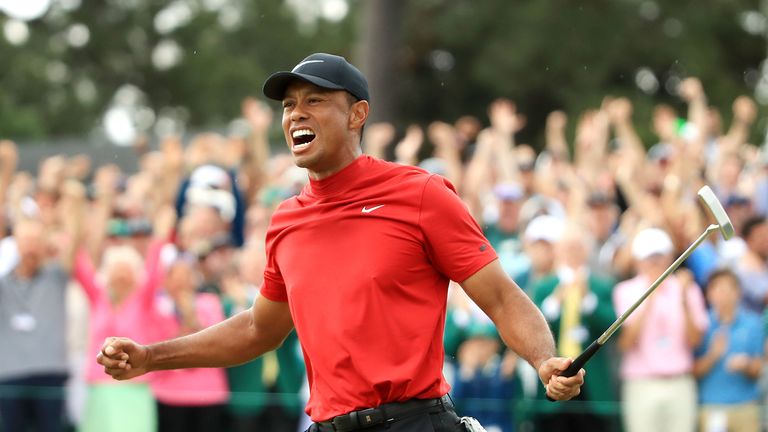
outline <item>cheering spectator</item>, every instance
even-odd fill
[[[79,252],[75,260],[74,276],[85,292],[90,306],[89,323],[89,353],[98,352],[104,340],[112,333],[149,342],[155,323],[152,308],[156,293],[161,284],[164,270],[160,262],[160,252],[168,240],[175,221],[175,213],[172,208],[167,207],[158,213],[154,226],[154,240],[150,245],[144,261],[135,249],[129,246],[110,246],[106,250],[101,261],[101,269],[97,271],[91,258],[85,248]],[[116,384],[109,379],[96,362],[88,362],[86,376],[89,387],[84,420],[77,430],[85,432],[94,431],[115,432],[150,431],[155,429],[157,416],[153,397],[146,379]],[[126,418],[120,410],[115,410],[117,406],[129,409],[133,414]]]
[[[710,277],[706,290],[706,296],[710,306],[709,318],[711,324],[696,354],[694,373],[699,380],[699,399],[701,406],[701,431],[724,430],[735,432],[756,432],[760,430],[759,388],[757,383],[762,367],[764,348],[764,338],[761,317],[740,305],[741,290],[737,276],[731,270],[716,270]]]
[[[534,301],[539,306],[552,329],[560,356],[575,358],[614,321],[615,315],[611,301],[613,282],[589,271],[588,262],[592,239],[582,227],[570,224],[565,230],[557,245],[557,265],[556,274],[541,280],[533,289]],[[585,366],[586,373],[593,379],[582,387],[582,392],[572,403],[544,406],[537,422],[540,431],[608,431],[610,423],[608,418],[596,414],[600,407],[588,403],[615,400],[613,378],[610,374],[609,361],[605,351],[600,351]],[[589,402],[585,405],[568,407],[583,401]],[[543,393],[538,396],[543,399]]]
[[[515,280],[518,284],[529,296],[533,296],[534,288],[538,282],[554,273],[556,266],[555,246],[560,239],[564,228],[562,219],[546,214],[535,218],[527,225],[523,237],[523,251],[530,259],[530,268],[518,275]]]
[[[453,327],[454,336],[459,340],[456,355],[456,375],[453,385],[452,395],[461,409],[469,415],[478,419],[489,430],[508,432],[514,430],[513,422],[515,418],[508,409],[516,393],[517,381],[514,373],[518,356],[510,350],[502,350],[502,342],[491,320],[459,289],[451,289],[451,311],[448,316],[452,319],[446,326]]]
[[[227,374],[231,395],[228,407],[232,417],[232,432],[262,430],[281,432],[295,432],[301,412],[301,402],[299,391],[305,379],[305,374],[301,350],[294,331],[275,353],[269,353],[246,364],[228,369]],[[224,311],[227,317],[232,316],[250,307],[258,294],[258,288],[262,282],[266,257],[263,242],[251,241],[245,245],[235,261],[236,265],[229,269],[222,281]]]
[[[61,186],[61,207],[65,226],[70,235],[58,258],[49,256],[51,243],[50,231],[41,220],[29,219],[17,221],[12,229],[20,261],[12,271],[0,279],[0,339],[4,347],[0,351],[0,416],[4,431],[25,431],[31,428],[40,432],[64,431],[63,410],[63,389],[68,373],[68,361],[66,343],[66,310],[65,293],[73,261],[82,218],[82,203],[85,198],[85,189],[78,183],[71,181]]]
[[[182,370],[160,371],[154,373],[150,378],[151,387],[158,402],[158,418],[159,430],[163,432],[177,432],[214,431],[223,429],[226,416],[225,405],[229,397],[225,371],[221,369],[194,368]],[[154,340],[162,340],[171,337],[193,333],[222,321],[224,317],[220,300],[214,293],[195,293],[200,281],[200,277],[192,260],[181,258],[172,264],[168,271],[165,282],[166,295],[156,301],[157,324]]]
[[[266,430],[266,422],[262,414],[268,402],[263,378],[264,368],[264,359],[260,357],[248,363],[227,369],[228,384],[231,392],[228,407],[231,417],[231,425],[233,432],[244,432],[258,430]],[[222,301],[225,316],[230,317],[250,308],[258,293],[258,286],[260,286],[266,257],[261,243],[249,242],[237,256],[235,264],[228,269],[221,281],[222,293]]]
[[[665,279],[652,295],[646,299],[624,323],[618,341],[623,357],[621,361],[620,373],[623,380],[622,400],[624,424],[627,432],[663,431],[676,432],[691,432],[695,430],[697,397],[695,380],[692,375],[693,365],[693,350],[700,342],[708,324],[703,296],[691,277],[685,279],[672,274]],[[671,240],[665,232],[656,228],[647,228],[637,234],[631,243],[632,253],[636,261],[637,276],[618,284],[613,293],[616,314],[624,313],[671,264],[674,248]]]
[[[498,214],[496,222],[485,224],[484,233],[492,247],[496,250],[503,268],[509,275],[515,275],[525,272],[530,266],[530,261],[522,252],[522,242],[520,238],[519,215],[524,196],[522,188],[516,184],[497,184],[493,190],[498,203]]]
[[[619,276],[614,266],[614,259],[618,250],[625,241],[622,234],[617,230],[619,221],[620,210],[614,198],[603,192],[598,191],[591,194],[587,201],[588,211],[586,217],[588,227],[594,238],[594,248],[590,253],[590,270],[602,276],[614,278]]]
[[[742,299],[745,307],[754,313],[762,314],[768,300],[768,220],[763,216],[755,216],[746,220],[742,229],[742,233],[746,246],[746,251],[736,265],[735,270],[741,282],[743,289]]]

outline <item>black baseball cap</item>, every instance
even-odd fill
[[[343,57],[324,53],[316,53],[310,55],[297,64],[292,70],[274,73],[267,79],[263,87],[263,92],[266,97],[276,100],[282,100],[287,86],[295,79],[303,80],[323,88],[338,90],[345,90],[359,100],[369,100],[368,84],[364,75]]]

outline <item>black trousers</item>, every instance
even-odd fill
[[[546,416],[541,416],[537,419],[535,430],[539,432],[578,432],[582,431],[597,432],[609,432],[610,422],[608,418],[588,413],[559,413]]]
[[[261,431],[278,432],[296,432],[299,424],[299,414],[291,412],[280,406],[274,405],[270,405],[257,415],[233,415],[230,426],[231,432],[257,432]]]
[[[437,413],[431,413],[416,414],[392,423],[388,425],[381,425],[363,429],[359,429],[360,432],[466,432],[464,426],[460,423],[460,419],[453,409],[450,408],[445,411]],[[315,422],[306,432],[325,432],[327,431]]]
[[[175,406],[158,403],[158,430],[161,432],[204,432],[221,431],[226,429],[226,410],[224,405],[198,406]]]

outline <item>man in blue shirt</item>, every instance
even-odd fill
[[[699,380],[699,397],[701,405],[701,430],[755,431],[760,431],[759,410],[759,391],[758,384],[764,349],[764,338],[762,322],[759,316],[740,305],[741,289],[738,278],[731,270],[723,269],[712,272],[706,290],[706,295],[710,305],[710,326],[701,345],[697,351],[694,372]]]

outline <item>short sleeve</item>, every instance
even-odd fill
[[[273,301],[280,302],[287,302],[288,300],[287,292],[284,284],[272,280],[268,278],[265,273],[263,285],[260,290],[260,294],[266,298]]]
[[[274,240],[275,236],[274,232],[270,231],[267,233],[266,246],[266,264],[263,276],[264,281],[260,290],[260,294],[269,300],[281,302],[287,302],[288,298],[285,284],[276,259],[274,250],[275,244]]]
[[[699,330],[706,330],[709,325],[709,317],[707,311],[706,304],[702,293],[702,289],[697,286],[699,285],[692,284],[687,290],[688,299],[687,299],[692,317],[694,323]]]
[[[464,281],[497,257],[495,252],[450,183],[440,176],[432,175],[426,182],[422,196],[418,224],[425,236],[427,252],[432,262],[438,270],[452,280],[458,282]]]

